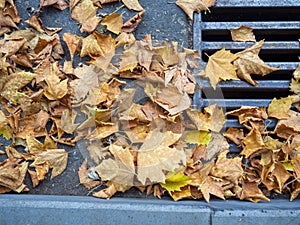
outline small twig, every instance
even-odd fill
[[[125,7],[125,5],[123,4],[114,11],[111,13],[116,13],[121,9]]]

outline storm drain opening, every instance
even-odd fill
[[[256,42],[233,42],[231,38],[230,30],[244,26],[252,27],[257,41],[264,40],[265,42],[259,55],[262,60],[272,67],[280,67],[280,70],[264,76],[252,76],[252,78],[258,82],[258,86],[253,86],[242,80],[225,81],[221,82],[217,85],[217,91],[214,91],[208,80],[198,77],[197,82],[199,86],[199,90],[194,96],[194,103],[196,108],[201,109],[211,104],[216,104],[220,107],[223,107],[225,111],[229,111],[240,108],[242,106],[250,106],[267,107],[273,98],[287,97],[290,93],[289,86],[292,74],[299,64],[300,48],[299,42],[300,34],[300,1],[264,1],[218,0],[215,7],[211,7],[209,12],[194,15],[193,36],[193,48],[199,51],[201,58],[200,66],[204,69],[208,60],[208,56],[223,48],[234,53],[241,51],[254,45]],[[228,117],[225,128],[232,127],[240,128],[241,127],[236,118],[232,118]],[[270,129],[274,128],[276,124],[276,119],[271,119],[266,121]],[[239,150],[231,147],[231,151],[238,152]]]

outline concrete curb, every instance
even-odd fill
[[[66,224],[79,225],[86,224],[90,225],[107,224],[111,225],[116,224],[137,224],[150,225],[170,224],[174,225],[179,224],[187,224],[191,225],[196,224],[206,225],[241,224],[245,225],[252,224],[268,224],[277,225],[287,224],[291,225],[295,224],[299,224],[300,206],[300,199],[290,203],[288,200],[274,200],[270,203],[254,203],[231,200],[225,201],[213,201],[209,204],[202,201],[184,201],[174,202],[167,200],[139,199],[121,198],[114,198],[108,201],[91,197],[65,196],[26,195],[0,195],[0,225],[53,225],[57,224],[62,225]]]

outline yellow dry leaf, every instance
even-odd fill
[[[123,21],[122,16],[121,14],[111,13],[103,19],[101,23],[102,25],[106,25],[108,30],[116,34],[118,34],[122,31]]]
[[[161,132],[158,130],[153,130],[149,132],[149,133],[143,144],[138,151],[137,162],[137,178],[144,186],[146,183],[153,182],[155,183],[160,182],[164,183],[166,178],[165,172],[173,172],[180,167],[186,163],[186,158],[185,154],[183,150],[179,150],[173,147],[169,147],[179,140],[182,134],[177,134],[170,132],[172,131]]]
[[[95,167],[95,170],[102,180],[111,181],[115,182],[113,183],[129,186],[133,186],[134,184],[135,168],[134,163],[134,159],[128,148],[124,148],[120,146],[115,145],[111,145],[110,147],[110,151],[111,151],[115,158],[113,159],[111,158],[103,160],[99,165]]]
[[[234,41],[245,42],[249,41],[252,42],[256,42],[255,35],[253,33],[253,28],[246,26],[241,26],[241,27],[234,29],[230,30],[233,42]]]
[[[60,78],[56,75],[57,74],[51,73],[45,80],[47,84],[47,87],[44,91],[44,95],[50,100],[57,100],[63,98],[68,92],[68,79],[60,80]]]
[[[260,59],[258,55],[264,43],[263,39],[261,41],[257,43],[251,47],[235,54],[237,58],[234,62],[234,65],[237,69],[237,74],[240,78],[245,80],[251,84],[253,85],[257,85],[258,83],[252,79],[250,75],[253,74],[264,76],[272,72],[279,70],[279,68],[273,68],[269,66],[263,61]]]
[[[269,105],[268,108],[268,113],[269,117],[274,117],[278,119],[287,119],[289,118],[289,114],[288,113],[291,107],[292,103],[292,98],[290,97],[285,97],[287,98],[282,98],[278,100],[275,97]]]
[[[230,63],[237,59],[237,56],[233,54],[229,51],[223,49],[218,51],[211,56],[209,58],[205,71],[205,76],[208,77],[213,88],[216,89],[216,85],[222,80],[238,80],[235,67]]]
[[[193,19],[193,13],[195,12],[199,13],[201,11],[208,10],[209,12],[209,8],[208,7],[214,6],[216,1],[214,0],[177,0],[176,3],[189,17],[192,21]]]
[[[169,173],[166,177],[165,181],[164,183],[160,183],[161,186],[167,190],[170,194],[172,197],[172,192],[178,192],[182,190],[180,189],[188,185],[191,181],[191,179],[187,176],[182,173]]]

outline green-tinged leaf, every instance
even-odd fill
[[[20,72],[14,73],[7,76],[0,77],[0,92],[2,96],[10,102],[10,103],[15,105],[21,103],[23,98],[25,95],[25,93],[19,92],[19,88],[20,89],[27,85],[35,76],[34,74],[29,72],[22,71]]]
[[[188,131],[185,138],[185,142],[189,144],[206,145],[208,145],[211,139],[211,134],[209,132],[203,131]]]
[[[7,138],[7,140],[12,138],[12,133],[11,128],[10,128],[8,119],[6,118],[4,113],[1,110],[0,112],[0,135],[2,135],[6,140]]]
[[[161,183],[159,184],[169,192],[180,191],[181,191],[181,188],[187,185],[191,182],[191,179],[187,176],[182,173],[169,173],[166,178],[165,183]]]

